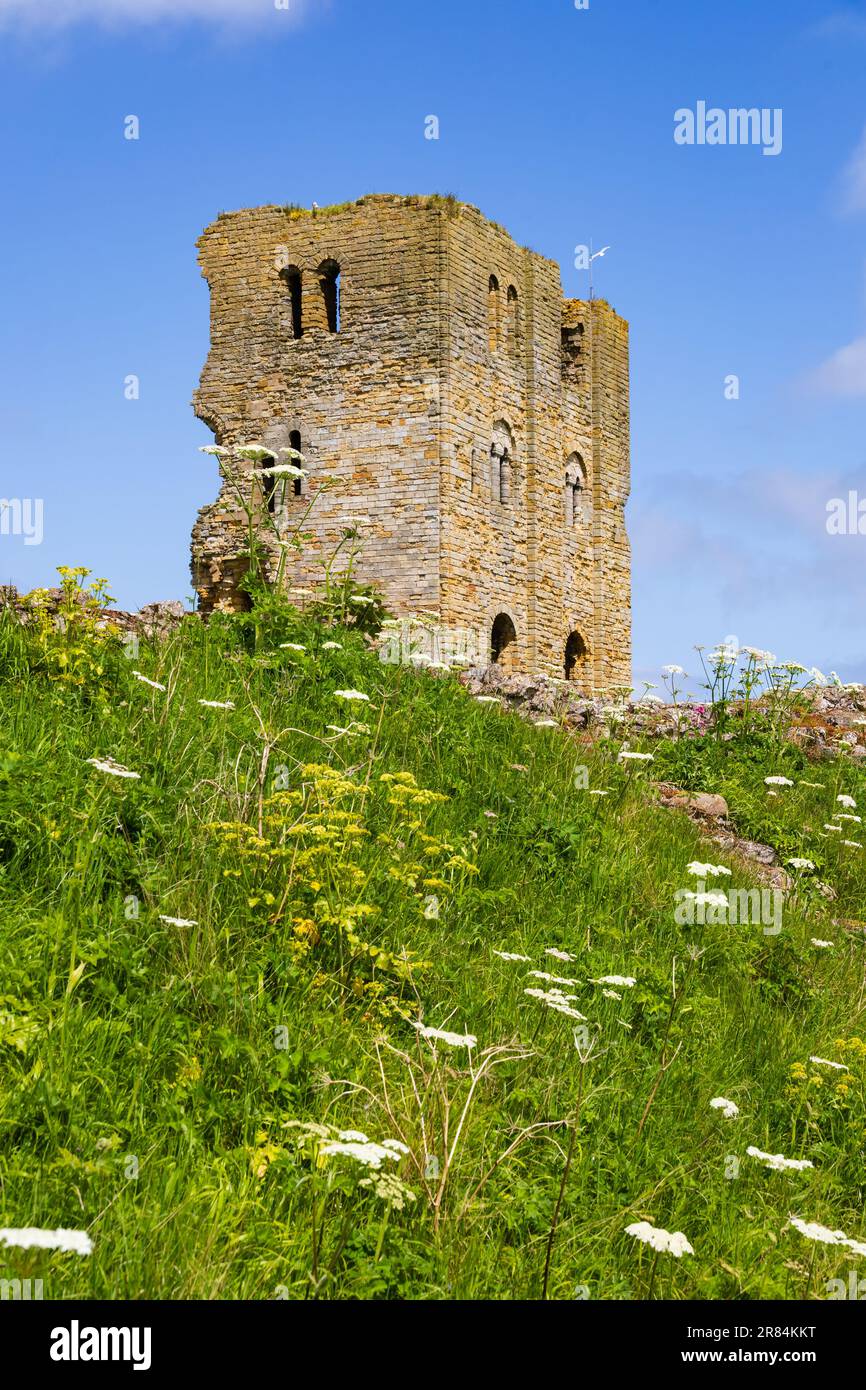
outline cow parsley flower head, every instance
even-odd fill
[[[140,780],[140,774],[124,767],[111,758],[98,759],[94,757],[86,760],[88,764],[104,774],[124,779]]]
[[[279,477],[283,476],[295,479],[302,479],[308,477],[308,471],[294,465],[286,463],[280,463],[264,468],[260,470],[263,476],[270,477]]]
[[[795,857],[787,860],[788,865],[798,871],[814,870],[816,866],[810,859],[801,857]]]
[[[322,643],[322,650],[342,650],[342,644],[338,642],[330,640]]]
[[[687,674],[681,666],[674,664],[664,665],[662,669],[665,674],[685,676]]]
[[[646,753],[635,752],[627,750],[622,750],[617,757],[619,762],[631,761],[642,762],[650,762],[654,761],[654,755]]]
[[[601,984],[625,988],[632,988],[636,983],[636,978],[617,975],[609,975],[592,980],[592,983]]]
[[[731,870],[724,866],[715,865],[698,861],[693,861],[687,865],[687,872],[698,877],[703,878],[721,876],[731,876]]]
[[[775,1171],[793,1170],[800,1171],[815,1167],[811,1161],[803,1159],[789,1159],[780,1154],[771,1154],[763,1152],[754,1145],[750,1145],[746,1150],[747,1154],[763,1162],[766,1167]]]
[[[36,1248],[55,1250],[74,1253],[82,1256],[91,1254],[93,1246],[90,1236],[84,1231],[62,1228],[54,1230],[30,1227],[26,1228],[0,1228],[0,1245],[25,1249]]]
[[[209,708],[227,710],[232,710],[236,707],[232,701],[213,701],[199,698],[198,703],[202,706]]]
[[[517,953],[512,953],[494,949],[493,954],[506,961],[513,962],[519,962],[528,963],[531,959],[531,957]]]
[[[836,797],[837,803],[849,809],[856,809],[857,804],[855,798],[847,794],[841,794]]]
[[[133,670],[132,674],[135,679],[144,684],[152,688],[161,692],[166,692],[166,686],[147,677],[137,670]]]
[[[578,985],[579,981],[565,977],[561,977],[538,970],[528,972],[531,977],[537,978],[549,983],[574,987]]]
[[[370,703],[370,697],[364,693],[353,689],[346,690],[334,690],[335,697],[348,701],[365,702]]]
[[[571,1006],[569,1000],[574,996],[566,996],[556,989],[544,990],[536,988],[525,988],[524,993],[529,996],[537,999],[553,1010],[580,1021],[586,1021],[584,1016]]]
[[[553,948],[546,948],[545,954],[559,960],[567,962],[574,961],[575,957],[569,953]]]
[[[683,1254],[693,1254],[694,1250],[683,1232],[669,1232],[661,1228],[655,1228],[647,1221],[639,1221],[626,1227],[626,1233],[632,1236],[639,1241],[649,1244],[651,1248],[659,1252],[669,1253],[679,1259]]]
[[[237,452],[240,457],[253,461],[259,462],[267,458],[275,459],[276,453],[263,444],[259,443],[252,443],[238,445]]]
[[[340,1156],[349,1157],[364,1166],[376,1169],[381,1168],[383,1160],[399,1161],[400,1155],[385,1145],[369,1141],[343,1141],[338,1139],[327,1141],[321,1145],[319,1152],[323,1157]]]
[[[709,1103],[711,1108],[720,1110],[725,1118],[730,1119],[738,1117],[740,1113],[738,1106],[732,1101],[723,1097],[713,1097]]]
[[[857,1255],[866,1256],[866,1243],[850,1238],[841,1230],[834,1231],[818,1222],[808,1222],[796,1216],[789,1215],[789,1223],[803,1236],[813,1241],[836,1246],[843,1246],[848,1248]]]
[[[844,1064],[823,1058],[819,1056],[814,1055],[809,1058],[810,1062],[816,1065],[821,1065],[826,1066],[832,1069],[845,1071],[849,1070],[848,1066]]]
[[[416,1021],[411,1024],[423,1039],[443,1042],[452,1047],[459,1048],[474,1048],[477,1044],[477,1037],[473,1035],[461,1035],[450,1031],[427,1026]]]
[[[198,922],[192,919],[186,919],[160,914],[159,920],[165,924],[181,928],[188,928],[197,926]]]
[[[725,908],[730,904],[726,893],[719,891],[698,892],[682,891],[681,896],[681,901],[691,903],[699,907]]]
[[[833,948],[835,944],[831,941],[817,938],[811,938],[811,944],[815,947],[820,949]]]
[[[793,781],[783,776],[777,775],[764,777],[764,784],[770,786],[783,786],[790,787],[794,785]]]

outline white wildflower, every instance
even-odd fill
[[[740,1113],[739,1108],[734,1102],[723,1097],[713,1097],[709,1103],[711,1108],[720,1110],[725,1118],[730,1119],[738,1117]]]
[[[158,919],[165,924],[181,928],[185,928],[194,927],[198,925],[197,921],[190,919],[186,919],[160,914]]]
[[[305,645],[292,642],[285,642],[280,644],[281,649],[289,650],[299,652],[304,652],[307,650]]]
[[[751,1144],[747,1149],[746,1153],[764,1163],[766,1167],[774,1171],[794,1170],[800,1171],[815,1167],[811,1161],[803,1159],[789,1159],[780,1154],[767,1154]]]
[[[709,863],[705,864],[698,861],[693,861],[687,865],[687,872],[701,878],[720,876],[720,875],[731,876],[731,870],[724,866],[714,865]]]
[[[380,1169],[384,1158],[399,1162],[399,1155],[382,1144],[371,1142],[359,1142],[332,1140],[321,1145],[319,1152],[324,1156],[344,1156],[349,1157],[365,1166]]]
[[[636,983],[636,978],[617,975],[608,975],[591,981],[592,983],[601,984],[625,988],[632,988]]]
[[[809,1061],[814,1064],[826,1066],[836,1070],[849,1070],[848,1066],[831,1060],[825,1059],[819,1056],[810,1056]]]
[[[691,903],[697,906],[717,908],[724,908],[728,906],[728,896],[722,891],[712,891],[695,893],[683,891],[680,895],[681,901]]]
[[[352,689],[346,690],[336,690],[333,692],[335,697],[349,701],[370,702],[370,697],[362,692]]]
[[[276,458],[275,452],[263,444],[259,443],[253,443],[251,444],[242,444],[238,446],[236,451],[240,457],[253,461],[260,461],[266,458]]]
[[[545,954],[559,960],[567,962],[574,961],[575,957],[569,953],[553,948],[546,948]]]
[[[820,949],[833,948],[834,944],[832,941],[815,938],[811,938],[811,944],[815,947]]]
[[[515,962],[529,962],[531,957],[517,953],[512,953],[494,949],[493,954],[506,961]]]
[[[0,1245],[27,1249],[34,1248],[49,1249],[89,1256],[93,1247],[91,1238],[86,1232],[72,1229],[60,1228],[53,1230],[29,1227],[25,1228],[0,1228]]]
[[[857,804],[855,798],[847,794],[841,794],[836,797],[837,803],[849,809],[856,809]]]
[[[774,775],[763,778],[765,785],[772,786],[785,786],[789,787],[794,785],[793,781],[783,776],[778,775]]]
[[[104,774],[126,779],[140,780],[140,774],[124,767],[111,758],[100,759],[95,757],[86,760],[88,764]]]
[[[462,1035],[449,1031],[423,1025],[419,1022],[412,1022],[412,1026],[424,1039],[441,1041],[452,1047],[474,1048],[477,1044],[477,1037],[473,1035]]]
[[[810,1240],[831,1245],[844,1246],[848,1248],[857,1255],[866,1256],[866,1243],[850,1238],[841,1230],[834,1231],[816,1222],[807,1222],[797,1216],[789,1215],[789,1223],[804,1236]]]
[[[584,1016],[570,1006],[569,997],[565,997],[559,990],[550,990],[546,991],[535,988],[525,988],[524,993],[529,996],[538,999],[548,1007],[567,1016],[580,1021],[586,1021]]]
[[[342,644],[335,641],[327,641],[322,644],[322,650],[342,650]]]
[[[694,1250],[683,1232],[672,1233],[660,1228],[656,1228],[646,1221],[630,1224],[626,1229],[626,1233],[640,1241],[649,1244],[651,1248],[659,1252],[669,1253],[678,1258],[685,1254],[693,1254]]]
[[[263,476],[270,477],[279,477],[283,476],[295,479],[302,479],[308,477],[308,471],[294,465],[283,463],[273,465],[260,470]]]
[[[641,753],[624,750],[619,753],[618,758],[618,762],[630,761],[649,762],[654,760],[654,755],[646,753]]]
[[[580,981],[564,977],[560,977],[538,970],[528,972],[531,977],[537,978],[549,983],[574,987],[578,985]]]
[[[787,860],[787,864],[791,867],[797,870],[814,870],[816,866],[809,858],[795,857]]]
[[[137,670],[133,670],[132,674],[138,681],[152,688],[161,692],[166,692],[166,686],[147,677]]]
[[[236,707],[232,701],[215,701],[200,699],[197,702],[202,706],[209,708],[227,710],[232,710]]]

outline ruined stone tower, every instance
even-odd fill
[[[479,633],[480,660],[496,659],[512,670],[571,677],[589,691],[630,682],[630,553],[623,513],[629,490],[628,327],[605,301],[564,300],[557,264],[514,243],[505,231],[469,206],[445,198],[378,195],[315,213],[270,206],[221,215],[200,238],[200,262],[211,291],[211,349],[193,405],[221,445],[251,441],[302,450],[309,476],[286,500],[279,523],[291,529],[325,476],[337,480],[316,501],[304,526],[314,539],[291,565],[289,586],[314,585],[346,522],[358,518],[365,544],[358,578],[380,586],[394,614],[437,613],[445,630]],[[193,578],[203,610],[238,607],[246,524],[225,482],[218,500],[199,514],[193,535]]]

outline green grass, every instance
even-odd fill
[[[0,620],[0,895],[0,1225],[86,1228],[95,1243],[91,1257],[7,1249],[0,1254],[0,1278],[42,1277],[47,1298],[343,1298],[508,1299],[541,1297],[551,1222],[562,1190],[547,1296],[565,1299],[826,1297],[826,1282],[857,1263],[852,1252],[808,1242],[786,1225],[791,1212],[863,1239],[864,1062],[861,1053],[864,938],[831,925],[830,916],[857,917],[864,887],[863,857],[817,836],[839,790],[860,792],[852,769],[831,764],[809,774],[796,753],[695,741],[659,747],[652,777],[673,774],[725,793],[753,831],[813,857],[840,895],[833,904],[805,889],[786,903],[782,935],[766,937],[760,925],[678,926],[673,907],[690,859],[721,861],[686,818],[654,806],[642,771],[617,763],[615,745],[592,748],[471,699],[455,681],[380,664],[357,633],[324,629],[290,611],[254,635],[250,619],[187,620],[175,635],[130,659],[90,631],[73,663],[57,663],[54,640]],[[359,1180],[377,1175],[346,1156],[317,1157],[318,1142],[294,1120],[402,1140],[411,1152],[382,1169],[399,1178],[402,1208]],[[585,1028],[524,993],[530,968],[572,978]],[[623,1230],[638,1219],[688,1235],[694,1255],[654,1257]],[[475,1034],[473,1100],[468,1049],[423,1043],[412,1022]],[[769,1171],[745,1153],[747,1145],[814,1161],[807,1173]],[[827,785],[768,799],[762,777],[787,770]],[[112,757],[141,777],[122,781],[87,765],[90,757]],[[836,1090],[842,1073],[808,1065],[811,1053],[850,1064],[845,1095]],[[632,975],[638,983],[607,998],[594,977]],[[730,1122],[708,1107],[714,1095],[734,1099],[742,1114]],[[566,1183],[561,1183],[579,1098],[579,1119]],[[369,695],[369,705],[334,696],[351,687]],[[732,862],[734,887],[749,887],[748,870]],[[530,964],[502,961],[493,949],[531,956]],[[164,694],[135,679],[133,668],[168,687]],[[356,719],[371,732],[333,734]],[[234,709],[205,708],[199,700],[233,701]],[[833,950],[815,950],[811,936],[833,939]]]

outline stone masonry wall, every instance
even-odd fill
[[[567,644],[572,654],[570,674],[587,693],[630,680],[630,559],[623,512],[629,489],[628,328],[604,301],[564,301],[557,264],[521,247],[473,208],[446,199],[378,195],[316,216],[272,207],[221,216],[200,238],[200,260],[212,293],[212,346],[194,406],[222,444],[262,440],[271,448],[288,447],[297,431],[311,476],[301,497],[290,496],[279,524],[288,529],[314,503],[304,525],[314,538],[288,572],[290,587],[315,584],[345,522],[360,517],[365,545],[358,578],[381,586],[394,613],[436,612],[447,627],[474,631],[488,650],[494,623],[513,624],[514,639],[499,655],[505,669],[564,674]],[[202,510],[193,535],[193,573],[203,609],[237,606],[244,521],[225,484],[216,503]],[[340,267],[340,332],[332,332],[325,285],[328,267]],[[299,285],[304,336],[294,338]],[[334,488],[315,496],[325,476],[335,479]]]

